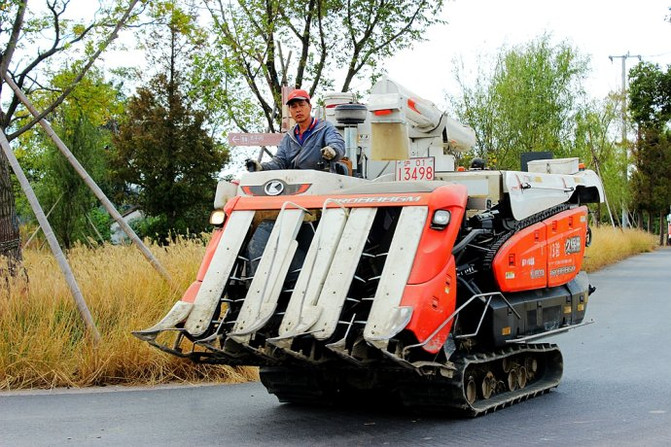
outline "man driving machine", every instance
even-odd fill
[[[345,143],[342,137],[331,123],[311,116],[312,107],[309,94],[305,90],[295,89],[288,95],[287,102],[291,118],[297,123],[283,138],[274,157],[270,161],[261,163],[254,159],[248,159],[245,163],[248,171],[274,170],[281,169],[313,169],[322,170],[325,162],[330,164],[339,160],[344,156]]]

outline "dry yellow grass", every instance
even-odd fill
[[[591,246],[587,248],[583,268],[588,272],[592,272],[636,254],[654,250],[658,243],[658,236],[653,235],[642,230],[634,229],[625,229],[615,228],[608,226],[602,226],[598,228],[592,228],[592,242]]]
[[[205,250],[203,243],[181,240],[168,247],[150,247],[178,285],[179,290],[173,292],[134,247],[108,245],[95,249],[79,246],[69,252],[68,258],[102,337],[102,342],[96,346],[85,335],[84,328],[69,290],[55,261],[48,249],[24,251],[25,264],[30,280],[28,285],[19,280],[8,285],[0,281],[0,390],[70,386],[75,387],[108,384],[155,384],[171,382],[223,381],[232,382],[258,379],[258,371],[254,368],[234,368],[226,366],[197,365],[161,352],[132,336],[131,331],[146,328],[154,324],[171,308],[194,278]],[[653,250],[657,238],[640,230],[625,230],[602,227],[594,230],[592,246],[588,249],[585,268],[592,271],[636,253]]]
[[[102,337],[102,342],[95,346],[88,337],[69,290],[52,254],[46,250],[24,250],[25,264],[30,280],[28,286],[21,279],[0,288],[0,390],[70,386],[75,387],[106,384],[156,384],[170,382],[222,381],[235,382],[257,379],[257,369],[200,365],[165,354],[132,336],[130,331],[147,328],[157,322],[171,307],[194,278],[204,252],[204,245],[198,242],[182,240],[166,248],[150,247],[178,285],[179,290],[173,292],[135,247],[107,245],[94,250],[80,245],[68,253],[68,259]]]

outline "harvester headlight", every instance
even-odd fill
[[[210,217],[209,222],[212,225],[219,226],[223,224],[224,223],[226,214],[223,210],[215,210],[211,213]]]
[[[430,228],[438,230],[442,230],[446,228],[450,221],[451,215],[448,210],[436,210],[433,215]]]

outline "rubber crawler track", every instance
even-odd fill
[[[488,413],[540,395],[558,386],[563,372],[563,361],[559,348],[553,344],[529,344],[525,345],[515,345],[489,353],[472,354],[455,359],[456,373],[452,379],[437,379],[433,384],[415,380],[400,389],[403,403],[407,406],[429,412],[436,413],[446,412],[473,417]],[[538,371],[535,378],[528,382],[524,388],[496,393],[487,399],[479,397],[472,403],[468,402],[465,383],[470,372],[478,369],[497,370],[505,358],[514,358],[520,356],[532,357],[538,361]]]
[[[355,401],[363,399],[390,402],[400,402],[404,406],[421,413],[437,415],[450,414],[473,417],[497,410],[544,393],[558,385],[563,371],[562,355],[555,344],[534,344],[530,345],[516,345],[500,349],[494,352],[468,355],[454,359],[457,370],[452,378],[446,378],[439,375],[422,376],[409,369],[377,369],[345,368],[265,367],[261,367],[261,380],[270,393],[275,394],[281,402],[308,405],[326,405],[337,404],[352,405]],[[488,399],[478,399],[471,404],[466,397],[464,377],[469,377],[472,371],[480,369],[497,370],[504,359],[523,357],[532,357],[538,361],[538,373],[521,390],[497,392]]]

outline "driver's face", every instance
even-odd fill
[[[296,100],[289,103],[288,105],[291,117],[294,121],[300,124],[305,122],[310,119],[311,105],[310,103],[304,100]]]

